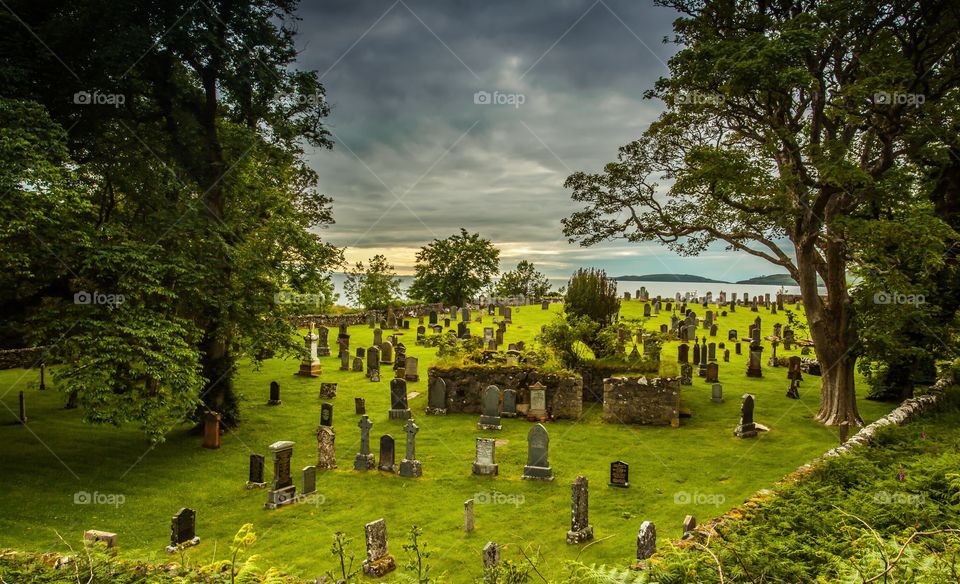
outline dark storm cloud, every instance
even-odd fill
[[[659,112],[662,104],[641,97],[666,70],[665,63],[676,47],[662,43],[677,15],[648,1],[596,0],[455,2],[412,0],[375,2],[338,0],[302,4],[299,24],[300,65],[320,72],[333,110],[328,122],[336,143],[334,150],[310,154],[311,165],[319,172],[322,191],[333,197],[337,224],[325,232],[326,239],[348,248],[348,258],[361,259],[383,250],[402,269],[412,264],[414,251],[429,240],[457,232],[461,226],[493,240],[501,247],[506,265],[528,256],[558,275],[585,263],[602,263],[612,272],[669,271],[656,250],[639,247],[583,250],[565,243],[559,221],[575,208],[562,183],[575,170],[596,171],[615,157],[617,147],[637,138]],[[479,91],[523,104],[476,104],[475,93]]]

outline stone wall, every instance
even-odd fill
[[[651,425],[669,425],[679,428],[680,387],[678,378],[644,378],[611,377],[604,380],[603,405],[603,420],[609,423],[617,423]]]
[[[4,350],[0,350],[0,369],[24,368],[39,367],[40,360],[43,360],[47,347],[37,347],[33,348],[28,348]]]
[[[518,366],[505,366],[499,367],[478,366],[446,369],[432,368],[428,370],[429,382],[438,377],[443,379],[446,385],[448,412],[480,414],[482,409],[482,392],[488,385],[494,385],[502,390],[509,388],[517,390],[517,404],[529,404],[529,386],[538,382],[546,387],[546,399],[547,411],[552,418],[565,419],[579,419],[582,413],[582,379],[578,376],[564,376],[548,373],[543,373],[533,368]]]
[[[583,398],[585,402],[598,403],[604,403],[604,383],[607,378],[618,375],[649,374],[656,374],[660,367],[660,361],[643,360],[638,362],[630,363],[629,362],[610,364],[599,361],[595,361],[583,366],[578,370],[583,379]]]

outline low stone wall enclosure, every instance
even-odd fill
[[[28,348],[4,350],[0,350],[0,369],[27,368],[38,366],[40,362],[44,360],[44,355],[47,351],[47,347],[35,347]]]
[[[304,328],[313,323],[319,326],[336,326],[345,325],[350,326],[366,324],[368,315],[373,314],[378,321],[386,317],[387,311],[372,310],[334,315],[329,314],[299,315],[291,317],[290,322],[299,327]],[[433,309],[439,313],[444,311],[444,304],[437,303],[406,306],[393,309],[393,313],[398,319],[407,318],[415,318],[428,315]]]
[[[545,386],[547,411],[550,417],[560,419],[579,419],[582,413],[583,402],[582,391],[583,384],[580,376],[564,376],[541,372],[535,369],[516,366],[492,367],[487,366],[440,369],[431,367],[428,372],[430,385],[436,377],[444,380],[446,387],[448,413],[465,413],[480,414],[482,409],[482,391],[491,384],[501,389],[512,388],[517,390],[517,404],[530,404],[529,386],[539,383]]]
[[[638,378],[612,377],[604,380],[603,401],[603,421],[611,423],[640,424],[649,425],[668,425],[679,428],[680,394],[679,378],[656,378],[649,380],[643,377]]]

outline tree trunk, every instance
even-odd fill
[[[222,414],[221,423],[228,427],[235,427],[239,422],[239,403],[232,383],[235,364],[224,340],[216,338],[216,334],[212,328],[207,334],[204,345],[204,352],[201,358],[204,376],[208,381],[201,396],[203,404],[198,413],[208,409]]]
[[[858,411],[855,392],[854,371],[856,360],[857,336],[853,325],[850,300],[846,288],[846,267],[840,243],[826,243],[825,248],[826,271],[824,281],[827,291],[827,299],[820,298],[817,286],[817,250],[812,240],[805,244],[797,245],[797,263],[801,293],[817,358],[821,366],[821,394],[820,407],[815,419],[826,425],[838,425],[845,421],[854,426],[863,426],[863,421]]]

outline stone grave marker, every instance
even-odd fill
[[[493,385],[488,385],[484,391],[483,396],[483,407],[482,414],[478,423],[478,429],[491,430],[501,430],[500,403],[500,389]]]
[[[360,452],[356,455],[354,463],[354,470],[363,471],[372,469],[376,466],[374,456],[370,450],[370,430],[374,424],[369,419],[367,415],[362,415],[358,425],[361,431],[361,437]]]
[[[361,415],[365,414],[365,398],[361,397],[355,397],[355,415]]]
[[[485,574],[493,572],[497,570],[500,564],[500,549],[498,544],[489,540],[482,550],[482,561]]]
[[[470,498],[464,502],[464,532],[469,533],[473,532],[475,528],[474,517],[474,499]]]
[[[316,493],[316,476],[317,466],[307,466],[302,469],[302,488],[300,497],[308,496]]]
[[[204,415],[203,442],[202,447],[210,449],[219,449],[221,436],[220,428],[221,416],[218,412],[206,411]]]
[[[418,363],[418,358],[413,356],[405,356],[404,372],[405,380],[409,382],[419,382]]]
[[[290,441],[278,441],[269,446],[274,465],[274,476],[265,506],[266,509],[275,509],[280,506],[295,502],[296,488],[293,483],[291,471],[291,460],[295,443]]]
[[[754,422],[754,396],[750,393],[742,395],[741,416],[740,421],[735,431],[736,436],[742,438],[755,437],[757,434],[756,424]]]
[[[171,528],[170,545],[165,549],[169,553],[173,553],[186,547],[194,546],[200,543],[200,538],[196,536],[196,513],[193,509],[187,508],[182,508],[171,518]]]
[[[251,454],[249,458],[249,464],[248,479],[246,485],[247,489],[254,488],[262,488],[266,486],[266,483],[264,479],[264,456],[256,454]]]
[[[476,447],[475,460],[472,466],[472,474],[476,475],[491,476],[498,476],[498,466],[495,461],[495,452],[496,440],[492,438],[476,438]]]
[[[321,365],[318,356],[318,347],[317,343],[319,338],[314,329],[314,324],[312,321],[309,326],[309,333],[303,338],[309,355],[302,360],[297,376],[318,377],[321,373]]]
[[[447,405],[446,384],[442,378],[436,377],[429,380],[428,397],[428,405],[425,412],[430,415],[446,415],[447,411]]]
[[[712,383],[712,390],[711,401],[715,403],[723,403],[722,394],[722,385],[719,383]]]
[[[539,381],[529,386],[529,394],[530,404],[527,415],[527,420],[537,420],[541,421],[546,420],[547,416],[546,401],[546,388]]]
[[[406,477],[420,477],[422,474],[422,466],[420,461],[416,457],[415,442],[415,438],[420,428],[415,424],[413,419],[408,419],[404,429],[406,436],[406,457],[401,461],[399,475]]]
[[[281,405],[280,392],[280,386],[278,382],[272,381],[270,385],[270,391],[268,400],[267,405]]]
[[[392,473],[397,471],[395,459],[395,439],[389,434],[381,436],[379,444],[379,459],[378,470]]]
[[[332,427],[326,426],[322,426],[318,428],[317,437],[317,450],[318,454],[316,468],[328,470],[337,468],[335,450],[335,432]]]
[[[516,405],[517,401],[516,399],[517,393],[515,389],[508,388],[503,391],[503,399],[501,417],[512,418],[516,417]]]
[[[716,362],[712,362],[707,365],[706,369],[705,380],[708,383],[715,383],[719,381],[718,374],[719,376],[719,367]]]
[[[697,524],[695,517],[691,515],[687,515],[684,519],[682,524],[682,528],[683,538],[688,538],[692,536]]]
[[[552,468],[549,463],[549,435],[546,429],[542,424],[538,423],[532,427],[528,434],[528,456],[526,465],[523,473],[522,478],[526,480],[537,480],[552,481],[553,477]]]
[[[351,364],[350,352],[347,350],[341,350],[339,354],[340,360],[340,371],[349,371]]]
[[[566,536],[566,540],[568,544],[578,544],[593,539],[593,527],[589,524],[588,513],[588,479],[581,475],[576,477],[571,486],[572,493],[571,500],[571,527]]]
[[[380,357],[380,349],[376,346],[371,346],[366,352],[367,361],[366,376],[372,381],[379,381]]]
[[[656,532],[655,525],[649,521],[644,521],[639,528],[637,539],[637,560],[645,560],[652,556],[656,551]]]
[[[406,381],[405,379],[396,378],[390,381],[391,399],[391,408],[389,411],[389,419],[408,419],[412,416],[408,404]]]
[[[609,486],[623,488],[629,488],[629,464],[621,460],[610,462],[610,475]]]
[[[319,356],[330,356],[331,352],[329,344],[329,329],[324,326],[320,326],[317,330],[318,341],[317,354]]]
[[[396,563],[394,557],[388,552],[387,534],[385,520],[381,518],[365,525],[365,534],[367,557],[362,564],[362,570],[364,575],[375,578],[379,578],[396,569]]]
[[[333,424],[333,405],[326,402],[321,405],[321,410],[320,425],[322,426],[331,427]]]
[[[693,371],[693,366],[688,363],[683,363],[680,367],[680,379],[681,385],[692,385]]]
[[[319,395],[320,399],[331,399],[335,398],[337,394],[338,384],[336,383],[321,383],[321,386]]]

